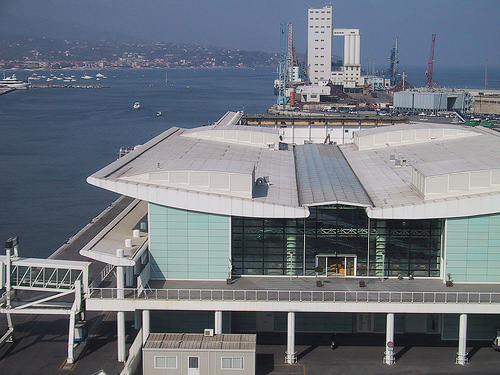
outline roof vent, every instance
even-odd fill
[[[207,337],[213,337],[214,335],[214,330],[212,329],[204,329],[204,336]]]
[[[263,176],[265,177],[258,177],[255,182],[255,184],[259,186],[264,185],[266,185],[269,181],[269,177],[267,176]]]

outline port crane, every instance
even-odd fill
[[[294,67],[297,63],[297,58],[295,50],[293,46],[293,27],[292,23],[287,24],[283,22],[280,26],[280,59],[278,69],[278,77],[275,85],[277,97],[277,101],[276,106],[283,109],[287,109],[291,105],[293,105],[293,99],[291,99],[287,92],[287,88],[291,88],[293,85]]]
[[[390,58],[389,56],[390,63],[389,74],[391,81],[391,85],[394,86],[399,82],[400,78],[398,74],[398,66],[399,62],[398,55],[398,38],[396,38],[395,43],[395,45],[391,51]]]
[[[428,88],[432,88],[433,86],[433,72],[434,54],[436,35],[437,34],[432,34],[431,50],[430,54],[430,58],[427,67],[426,75],[427,77],[426,86],[424,87]]]
[[[288,73],[287,68],[287,29],[285,23],[280,23],[280,59],[278,68],[277,91],[278,91],[277,106],[284,106],[287,104],[286,91],[286,82]]]

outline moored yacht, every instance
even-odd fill
[[[29,83],[25,81],[19,80],[17,79],[15,73],[11,76],[7,77],[3,73],[3,78],[0,82],[0,87],[16,89],[28,89],[29,85]]]

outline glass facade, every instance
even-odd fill
[[[303,244],[303,219],[262,219],[254,218],[232,217],[232,249],[233,275],[292,275],[302,274]]]
[[[232,217],[232,258],[234,275],[314,275],[316,266],[320,266],[322,275],[357,276],[367,276],[369,267],[369,276],[396,276],[400,273],[404,276],[428,277],[439,276],[441,249],[441,220],[373,220],[369,221],[364,208],[340,205],[310,207],[310,216],[305,219],[268,219]],[[370,242],[367,238],[370,230]]]
[[[370,266],[372,275],[382,276],[382,268],[385,275],[392,276],[407,276],[412,275],[416,277],[440,277],[442,219],[432,219],[430,220],[371,220],[370,250],[371,256]]]

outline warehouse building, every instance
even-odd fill
[[[395,92],[393,100],[394,108],[399,111],[406,111],[417,114],[422,113],[436,115],[444,112],[455,111],[465,112],[470,109],[472,102],[471,96],[466,91],[446,90],[429,90],[423,89],[421,90],[410,90]]]

